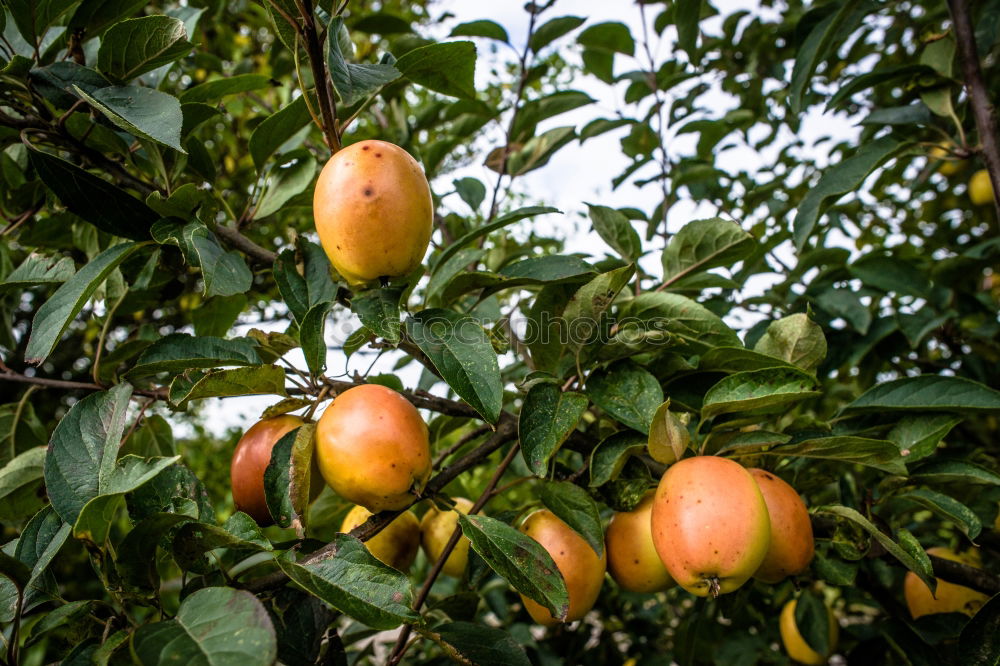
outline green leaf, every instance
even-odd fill
[[[260,74],[238,74],[208,81],[189,88],[180,94],[179,98],[182,103],[212,102],[234,94],[265,88],[269,86],[271,79],[267,76]]]
[[[783,318],[771,323],[764,334],[753,347],[755,351],[784,360],[808,372],[814,372],[827,354],[827,342],[821,328],[804,313],[798,313]]]
[[[908,145],[890,136],[886,136],[865,144],[852,156],[825,170],[818,183],[808,191],[800,203],[793,224],[793,232],[796,248],[801,252],[825,210],[844,194],[857,191],[862,183],[869,174],[897,154]]]
[[[910,477],[911,481],[931,484],[950,483],[961,484],[965,486],[984,485],[1000,485],[1000,474],[979,465],[970,462],[959,460],[935,460],[926,462],[911,472]]]
[[[862,303],[859,295],[855,290],[848,288],[828,288],[817,294],[814,302],[818,307],[834,317],[841,317],[852,327],[862,335],[866,335],[870,328],[873,318],[871,310]]]
[[[179,409],[183,409],[190,401],[211,398],[254,395],[271,395],[286,396],[284,368],[273,365],[256,366],[188,373],[176,376],[170,385],[169,396],[170,403]]]
[[[325,335],[326,320],[334,304],[328,301],[324,301],[311,306],[301,321],[299,332],[300,341],[308,368],[314,374],[320,374],[325,370],[328,350]]]
[[[688,58],[691,63],[697,65],[700,61],[697,44],[702,7],[702,0],[678,0],[675,6],[675,22],[678,34],[677,43],[680,48],[688,54]]]
[[[877,67],[853,78],[841,87],[830,99],[827,103],[826,109],[833,109],[839,107],[853,95],[861,91],[883,84],[899,80],[916,78],[920,74],[931,73],[930,68],[925,65],[914,64],[910,63],[883,67]]]
[[[665,400],[658,379],[645,369],[629,361],[615,363],[606,369],[593,372],[587,379],[586,386],[587,394],[593,402],[610,416],[629,427],[648,435],[650,426],[658,407]]]
[[[493,570],[508,581],[515,589],[548,609],[554,618],[565,619],[569,608],[568,594],[563,577],[548,552],[536,541],[501,521],[481,515],[467,516],[459,513],[459,524],[465,537],[469,539],[472,548],[486,563]]]
[[[309,241],[300,241],[298,251],[288,249],[281,252],[275,260],[273,273],[280,293],[296,320],[300,325],[309,308],[322,302],[336,300],[336,286],[330,277],[330,263],[321,247]],[[304,271],[300,273],[297,265],[301,261]]]
[[[1000,410],[1000,392],[974,381],[960,377],[933,375],[921,375],[894,380],[876,385],[845,407],[843,411],[933,411],[984,412]]]
[[[57,592],[46,573],[50,565],[70,535],[71,527],[62,521],[51,506],[46,506],[28,521],[18,538],[5,546],[4,555],[13,554],[13,558],[30,569],[30,578],[23,584],[24,569],[11,562],[4,567],[5,574],[9,574],[14,579],[0,578],[0,617],[5,622],[10,622],[16,615],[17,585],[20,581],[24,592],[21,608],[25,612],[39,604],[50,600]]]
[[[935,579],[928,562],[920,562],[904,550],[900,546],[857,511],[848,507],[836,505],[826,505],[815,508],[812,512],[820,514],[825,513],[844,518],[859,526],[876,539],[880,545],[908,569],[913,572],[933,591],[935,587]]]
[[[270,170],[264,188],[253,215],[257,219],[263,218],[278,212],[293,198],[305,191],[313,183],[316,172],[317,162],[310,152],[305,149],[284,155],[284,161]]]
[[[896,444],[910,462],[924,458],[934,453],[941,440],[957,425],[962,422],[963,418],[957,415],[941,413],[905,415],[885,437]]]
[[[951,522],[973,542],[982,530],[982,523],[975,513],[964,504],[947,495],[927,489],[916,489],[895,495],[894,499],[912,502],[925,508]]]
[[[595,447],[591,454],[589,467],[590,471],[590,487],[597,487],[617,478],[623,467],[630,457],[644,453],[647,447],[647,438],[634,431],[624,430],[608,436]]]
[[[470,177],[464,177],[464,178],[453,180],[453,184],[460,197],[474,212],[477,211],[485,199],[486,195],[486,187],[480,180]]]
[[[465,22],[454,27],[448,37],[464,36],[469,37],[483,37],[497,40],[503,42],[509,42],[509,37],[507,31],[499,24],[494,21],[486,19]]]
[[[806,590],[796,599],[794,617],[795,625],[808,647],[821,655],[826,655],[832,652],[830,643],[833,637],[830,636],[829,617],[829,612],[820,594]]]
[[[625,261],[630,262],[636,261],[642,253],[641,241],[638,234],[627,217],[621,212],[606,206],[588,204],[589,214],[595,230],[602,239],[617,252]]]
[[[150,232],[159,243],[174,243],[181,249],[190,264],[201,268],[204,280],[204,293],[205,297],[220,296],[230,296],[247,292],[252,284],[253,276],[240,253],[235,250],[227,251],[205,224],[198,220],[184,224],[172,219],[157,222]]]
[[[700,358],[697,366],[699,370],[730,373],[793,365],[787,361],[772,355],[746,349],[742,347],[715,347],[705,352]]]
[[[264,537],[254,519],[244,513],[237,511],[228,519],[223,527],[204,523],[190,522],[179,528],[172,541],[172,550],[175,561],[181,569],[198,571],[204,573],[208,571],[204,566],[209,560],[206,556],[209,552],[219,548],[223,548],[251,552],[271,552],[272,547],[269,541]]]
[[[457,253],[471,243],[497,230],[524,219],[540,215],[552,213],[562,213],[558,209],[550,207],[530,206],[510,212],[499,217],[491,223],[479,227],[460,237],[442,251],[433,268],[434,272],[445,265],[447,261]]]
[[[781,367],[735,373],[722,379],[708,390],[705,396],[701,411],[702,419],[708,419],[721,414],[765,409],[770,411],[798,401],[820,395],[816,388],[816,379],[803,371],[791,368]]]
[[[356,294],[351,301],[352,309],[363,325],[379,336],[393,344],[397,344],[401,340],[400,302],[403,290],[399,288],[386,287],[377,289],[370,289]]]
[[[538,124],[542,121],[561,114],[596,102],[590,95],[578,90],[561,90],[533,99],[523,104],[514,118],[511,126],[510,135],[512,143],[522,143],[535,136]]]
[[[634,54],[635,43],[628,26],[620,22],[603,22],[591,26],[580,33],[577,39],[578,43],[587,48],[610,52],[622,53],[630,56]]]
[[[97,495],[88,501],[81,509],[73,524],[73,533],[75,538],[89,541],[101,547],[105,544],[119,508],[122,503],[122,495],[136,490],[149,482],[180,459],[180,456],[153,458],[146,460],[134,455],[123,456],[116,464],[113,455],[109,454],[104,457],[104,463],[110,459],[114,466],[106,478],[102,478]]]
[[[524,650],[514,637],[502,630],[479,623],[467,622],[452,622],[435,627],[432,632],[458,654],[461,663],[469,663],[478,666],[528,666],[532,665]]]
[[[554,514],[580,535],[595,551],[600,558],[604,554],[604,533],[597,504],[586,490],[570,482],[547,481],[543,484],[539,492],[542,503]]]
[[[598,342],[602,343],[608,341],[611,324],[607,311],[623,288],[627,285],[635,273],[635,265],[630,264],[598,275],[580,287],[565,306],[561,322],[556,322],[563,328],[558,339],[566,343],[565,348],[575,354],[580,353],[585,348]]]
[[[262,171],[269,158],[290,139],[311,122],[311,117],[306,103],[305,96],[300,96],[261,122],[252,132],[249,141],[249,151],[258,172]]]
[[[22,288],[42,284],[58,284],[66,281],[74,275],[76,270],[74,261],[69,257],[54,256],[50,257],[32,253],[15,269],[6,276],[0,283],[1,288]]]
[[[143,202],[108,182],[56,156],[31,148],[28,153],[30,163],[45,184],[68,210],[101,230],[113,235],[134,240],[147,240],[150,236],[149,229],[160,217]]]
[[[537,27],[530,37],[528,44],[530,49],[536,53],[557,39],[567,34],[582,25],[586,19],[581,17],[571,16],[555,17],[549,20]]]
[[[817,67],[834,46],[834,39],[841,31],[859,3],[858,0],[846,0],[837,8],[816,24],[798,49],[791,79],[789,98],[792,114],[799,115],[802,111],[806,89]]]
[[[546,165],[553,155],[560,149],[577,138],[574,126],[563,126],[551,129],[528,140],[521,148],[510,155],[505,165],[505,173],[513,175],[522,175]],[[488,161],[488,165],[496,171],[499,169],[499,165]]]
[[[865,465],[891,474],[906,475],[905,459],[901,456],[898,448],[893,442],[854,436],[843,435],[807,439],[777,446],[761,453],[766,455],[789,456],[828,460]]]
[[[110,78],[124,83],[186,55],[194,47],[187,39],[187,33],[183,20],[161,15],[151,15],[138,18],[121,20],[107,30],[101,42],[97,57],[98,69]]]
[[[693,300],[678,294],[659,292],[646,292],[636,297],[623,306],[619,319],[624,320],[634,318],[643,323],[645,330],[668,333],[694,350],[703,352],[713,347],[741,347],[742,343],[736,333],[711,311]]]
[[[914,295],[924,298],[930,297],[932,289],[927,273],[919,268],[913,263],[890,256],[873,252],[857,259],[847,267],[851,275],[861,280],[865,285],[889,292]]]
[[[117,547],[117,555],[115,564],[118,574],[127,585],[138,590],[151,591],[158,590],[160,582],[156,559],[156,550],[162,539],[174,528],[181,524],[193,521],[192,517],[176,513],[155,513],[145,518],[133,527]]]
[[[197,337],[182,333],[173,333],[160,339],[145,349],[132,369],[127,373],[129,377],[140,377],[165,372],[177,373],[192,369],[208,369],[223,366],[258,366],[262,364],[254,343],[248,338],[225,339],[210,337]]]
[[[366,64],[356,64],[347,62],[347,56],[342,51],[339,36],[344,28],[343,18],[338,16],[331,21],[327,33],[327,58],[331,79],[341,101],[346,105],[350,106],[372,95],[383,86],[401,77],[400,71],[390,63]]]
[[[65,522],[72,524],[86,503],[103,493],[114,471],[119,445],[125,426],[125,416],[132,390],[129,384],[120,384],[108,391],[93,393],[74,404],[60,421],[53,432],[45,462],[44,475],[47,492],[54,509]]]
[[[733,264],[746,258],[756,250],[757,244],[752,236],[741,228],[737,223],[719,218],[711,218],[688,223],[672,237],[662,256],[664,275],[664,284],[668,286],[692,274],[718,267],[727,267],[731,268]]]
[[[958,643],[958,662],[965,666],[996,666],[1000,661],[1000,593],[988,600],[962,630]]]
[[[474,75],[476,60],[476,48],[474,43],[469,41],[458,41],[433,44],[417,48],[407,52],[396,61],[395,66],[403,75],[415,83],[430,90],[454,97],[469,99],[475,99]]]
[[[331,554],[318,561],[304,564],[278,559],[279,566],[296,584],[341,612],[374,629],[387,630],[419,619],[411,608],[412,594],[407,576],[375,559],[361,541],[346,534],[339,533],[334,535]]]
[[[287,433],[279,439],[272,449],[270,461],[264,472],[265,497],[269,511],[277,524],[282,527],[293,527],[301,534],[306,527],[306,520],[311,494],[310,484],[314,476],[312,472],[312,455],[314,447],[315,424],[306,424]]]
[[[542,477],[547,475],[549,461],[576,427],[588,404],[586,396],[573,392],[563,392],[558,385],[550,382],[540,382],[533,385],[526,395],[519,415],[518,432],[521,443],[521,452],[529,469],[536,475]]]
[[[503,386],[496,354],[486,332],[478,321],[470,316],[443,309],[428,309],[420,312],[406,321],[407,334],[427,356],[449,386],[489,423],[497,423],[502,405]]]
[[[61,627],[72,626],[89,615],[95,608],[97,600],[81,600],[66,603],[53,609],[38,622],[32,626],[30,632],[25,641],[24,647],[35,644],[44,634]]]
[[[144,666],[156,666],[170,664],[210,664],[220,666],[263,666],[273,663],[277,656],[277,641],[272,623],[265,607],[250,592],[224,587],[208,587],[196,591],[182,600],[176,615],[173,619],[140,626],[133,635],[130,648],[135,659]]]
[[[594,276],[595,272],[591,265],[575,256],[551,255],[530,258],[504,266],[498,273],[462,270],[466,265],[462,261],[469,253],[482,254],[482,250],[464,250],[451,259],[448,267],[444,267],[435,276],[452,273],[453,275],[444,287],[440,296],[444,302],[451,302],[460,296],[471,291],[481,290],[479,297],[480,301],[491,294],[510,288],[528,285],[574,283],[584,281]],[[430,284],[427,292],[431,291]]]
[[[147,87],[131,86],[117,86],[101,88],[90,94],[75,86],[76,93],[120,128],[139,138],[147,139],[185,153],[180,141],[183,118],[180,103],[176,97]]]
[[[46,448],[36,447],[27,450],[15,457],[0,470],[0,520],[7,522],[14,522],[32,515],[40,509],[44,503],[44,494],[42,490],[42,483]]]
[[[54,23],[70,8],[75,4],[78,0],[6,0],[5,5],[23,39],[30,45],[35,45],[45,33],[48,28]]]
[[[202,304],[190,313],[196,336],[224,337],[232,327],[247,304],[247,297],[243,294],[235,294],[231,296],[221,296],[212,298]]]

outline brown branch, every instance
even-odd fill
[[[1000,147],[995,110],[989,98],[982,74],[969,7],[967,0],[948,0],[962,66],[963,77],[970,101],[970,105],[975,119],[984,158],[993,188],[994,202],[999,220],[1000,218]]]
[[[258,245],[235,229],[224,225],[217,225],[214,229],[217,236],[234,248],[242,252],[248,256],[262,263],[271,264],[276,260],[277,254]]]
[[[443,451],[438,454],[432,464],[432,469],[439,469],[446,458],[464,446],[471,441],[486,433],[490,429],[488,425],[482,425],[462,436]]]
[[[1000,576],[979,568],[933,555],[929,555],[933,567],[934,575],[939,579],[964,586],[991,595],[1000,593]]]
[[[462,532],[460,525],[456,525],[448,541],[427,576],[413,604],[413,610],[419,612],[427,598],[434,583],[440,574],[446,562],[461,538]],[[479,512],[494,495],[493,490],[513,460],[519,450],[519,442],[515,442],[503,459],[486,487],[469,511],[467,515],[473,515]],[[395,666],[399,664],[411,644],[407,641],[414,627],[408,624],[402,628],[393,649],[387,662],[387,666]]]
[[[68,390],[104,391],[110,387],[94,383],[70,381],[40,377],[28,376],[8,369],[0,373],[0,381],[7,381],[38,386],[44,388],[54,388]],[[167,388],[158,388],[153,390],[133,389],[133,394],[163,400],[167,399]]]
[[[306,48],[310,62],[318,101],[322,117],[322,129],[327,145],[334,154],[340,150],[341,146],[336,117],[336,111],[322,47],[320,42],[312,9],[312,0],[297,0],[304,23],[303,28]],[[331,39],[336,39],[335,34]]]

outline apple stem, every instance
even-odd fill
[[[718,598],[720,591],[720,582],[718,578],[714,576],[708,578],[709,585],[713,598]]]

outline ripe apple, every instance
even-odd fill
[[[904,595],[908,609],[914,619],[924,615],[957,612],[964,613],[972,617],[989,598],[984,594],[963,586],[937,579],[936,593],[932,595],[928,587],[912,572],[907,572],[904,581]],[[927,550],[928,554],[976,567],[981,567],[981,559],[977,549],[971,549],[961,554],[944,547],[934,547]]]
[[[795,622],[795,613],[796,601],[793,599],[785,604],[780,614],[779,630],[786,652],[790,658],[796,662],[812,666],[817,666],[827,663],[829,655],[822,655],[815,651],[805,640],[801,634]],[[832,612],[827,608],[829,627],[829,653],[831,654],[835,651],[839,636],[839,627]]]
[[[352,285],[361,284],[380,278],[407,275],[420,265],[426,252],[432,231],[433,205],[429,185],[419,164],[402,148],[386,141],[366,140],[348,146],[333,155],[321,172],[314,191],[313,210],[315,225],[322,245],[334,268]]]
[[[653,543],[668,572],[681,587],[698,596],[717,595],[736,590],[753,575],[765,558],[770,542],[770,523],[766,504],[753,476],[737,462],[717,456],[697,456],[679,461],[666,470],[657,488],[651,515]]]
[[[970,179],[968,186],[968,190],[970,198],[975,205],[987,205],[992,203],[994,199],[993,187],[987,169],[982,169],[975,172]]]
[[[651,490],[632,511],[615,513],[608,525],[605,536],[605,544],[607,552],[608,569],[613,579],[624,589],[631,592],[648,593],[664,590],[672,586],[674,582],[657,553],[652,539],[651,526],[651,513],[655,492]]]
[[[431,472],[431,458],[428,429],[416,408],[395,390],[376,384],[363,384],[344,391],[327,408],[318,422],[316,432],[316,456],[320,471],[327,484],[340,496],[373,512],[404,509],[414,498],[413,488],[421,489]]]
[[[288,432],[303,425],[304,421],[298,416],[286,414],[257,422],[246,431],[237,444],[231,462],[230,474],[233,498],[236,509],[248,513],[261,527],[275,523],[266,504],[264,485],[264,473],[270,461],[272,449],[279,439]],[[314,476],[314,486],[319,490],[319,484]]]
[[[448,511],[439,511],[436,507],[432,506],[423,517],[420,524],[421,544],[428,558],[432,563],[437,561],[451,537],[458,522],[458,513],[467,514],[474,505],[469,499],[454,497],[455,509]],[[462,536],[445,562],[441,572],[459,579],[467,568],[470,543],[466,537]]]
[[[774,585],[788,576],[801,574],[807,569],[814,555],[813,533],[809,514],[803,501],[793,487],[775,475],[762,469],[750,469],[749,471],[756,481],[767,506],[771,528],[770,544],[765,559],[753,576],[757,579]]]
[[[381,531],[373,537],[364,542],[370,553],[380,561],[404,573],[408,571],[415,559],[420,540],[420,528],[416,517],[411,511],[405,511],[398,516]],[[340,531],[346,533],[365,522],[373,514],[361,506],[354,506],[344,519]]]
[[[572,622],[581,619],[594,605],[604,579],[607,561],[606,552],[601,558],[582,537],[549,510],[543,509],[534,512],[525,519],[520,528],[523,533],[537,541],[550,555],[564,579],[569,597],[569,607],[566,622]],[[537,623],[548,626],[555,626],[558,622],[545,607],[531,599],[521,595],[525,608]]]

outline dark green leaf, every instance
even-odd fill
[[[400,77],[400,71],[390,63],[366,64],[356,64],[347,62],[347,56],[342,52],[339,37],[343,28],[343,19],[338,16],[331,21],[328,31],[328,41],[327,58],[331,79],[342,102],[347,105],[352,105],[372,95],[382,87]]]
[[[97,89],[91,95],[79,88],[75,88],[78,95],[99,111],[115,125],[136,137],[147,139],[185,153],[180,141],[183,118],[180,103],[176,97],[147,87],[131,86],[115,86]]]
[[[470,316],[443,309],[428,309],[420,312],[406,321],[407,334],[428,357],[449,386],[488,422],[494,424],[498,421],[502,403],[502,381],[496,354],[486,332],[478,321]]]
[[[4,3],[23,39],[31,45],[38,43],[48,28],[70,8],[75,4],[77,0],[8,0]]]
[[[155,513],[142,520],[129,532],[117,547],[116,567],[119,575],[126,584],[137,589],[151,591],[158,590],[160,581],[156,563],[156,550],[162,539],[169,531],[180,524],[193,521],[192,517],[175,513]]]
[[[549,554],[539,543],[503,522],[481,515],[467,516],[459,513],[459,524],[465,537],[469,539],[473,550],[485,561],[488,566],[502,576],[518,591],[547,608],[556,619],[565,619],[569,609],[568,594],[563,577]]]
[[[223,366],[258,366],[262,364],[254,343],[247,338],[224,339],[211,337],[197,337],[182,333],[174,333],[160,339],[145,349],[127,376],[132,377],[146,376],[163,372],[179,372],[192,369],[208,369]]]
[[[40,284],[56,284],[64,282],[71,278],[75,272],[75,264],[71,258],[54,256],[48,257],[32,253],[17,268],[6,276],[0,283],[0,287],[7,288],[22,288]]]
[[[893,157],[908,145],[890,136],[880,138],[863,145],[856,154],[826,169],[818,183],[810,189],[800,203],[793,224],[794,238],[797,249],[801,251],[815,228],[819,218],[828,207],[845,194],[856,191],[867,176],[874,170]]]
[[[518,428],[522,454],[530,470],[536,475],[542,477],[546,476],[550,459],[573,431],[588,405],[587,398],[581,394],[573,392],[563,392],[557,384],[549,382],[539,382],[531,387],[526,396],[519,417]]]
[[[922,464],[910,473],[910,477],[912,481],[931,484],[950,483],[961,484],[965,486],[984,485],[1000,485],[1000,474],[976,464],[961,460],[933,460]]]
[[[343,613],[374,629],[385,630],[394,628],[405,622],[414,622],[418,616],[410,607],[412,596],[409,581],[405,575],[374,558],[362,542],[346,534],[337,533],[332,541],[333,551],[321,560],[306,564],[300,564],[282,559],[277,560],[284,572],[301,587]]]
[[[718,267],[726,267],[731,268],[733,264],[746,258],[756,249],[756,244],[752,236],[734,222],[718,218],[711,218],[688,223],[672,237],[662,256],[664,272],[664,284],[670,285],[692,274]]]
[[[580,287],[565,306],[560,324],[563,329],[560,333],[559,341],[566,343],[566,349],[572,353],[581,353],[583,349],[596,343],[604,343],[609,339],[611,322],[607,312],[618,295],[629,282],[635,273],[635,266],[631,264],[598,275]]]
[[[815,508],[813,513],[827,513],[846,519],[859,526],[876,539],[880,545],[904,565],[908,569],[916,574],[933,591],[935,586],[935,579],[929,563],[919,562],[905,551],[895,542],[857,511],[849,507],[834,505],[828,505]]]
[[[173,556],[178,566],[185,570],[200,570],[207,553],[218,548],[223,548],[255,552],[268,552],[272,550],[270,542],[264,537],[254,519],[242,512],[236,512],[228,519],[223,527],[209,524],[192,522],[181,526],[172,541]]]
[[[834,11],[830,11],[827,16],[815,25],[798,50],[792,74],[789,98],[792,114],[801,114],[806,89],[817,67],[834,46],[834,38],[841,30],[858,4],[858,0],[846,0]]]
[[[172,62],[187,54],[194,47],[188,40],[184,22],[177,18],[160,15],[151,15],[138,18],[121,20],[107,30],[101,42],[97,57],[98,69],[112,79],[125,83],[145,73]]]
[[[249,140],[249,150],[258,172],[262,171],[269,158],[285,143],[311,122],[311,118],[306,103],[305,96],[300,96],[267,118],[254,129]]]
[[[278,212],[292,199],[306,190],[314,182],[317,164],[315,159],[307,150],[303,149],[284,155],[282,163],[272,167],[254,213],[254,218],[263,218]]]
[[[630,457],[645,452],[647,445],[647,438],[634,431],[623,430],[613,434],[601,441],[591,454],[590,463],[590,487],[598,487],[616,478]]]
[[[386,287],[377,289],[370,289],[356,294],[352,299],[351,303],[352,309],[364,325],[374,333],[393,344],[397,343],[401,340],[400,303],[403,289]]]
[[[469,622],[452,622],[434,628],[433,632],[443,641],[456,651],[460,658],[478,666],[530,666],[531,663],[524,650],[514,638],[505,631],[482,624]]]
[[[782,359],[808,372],[814,372],[827,354],[827,343],[821,328],[804,313],[787,316],[771,323],[764,334],[753,347],[755,351]]]
[[[277,643],[273,626],[265,608],[250,592],[222,587],[209,587],[198,590],[182,600],[176,616],[170,620],[143,625],[135,631],[131,644],[132,654],[142,666],[156,666],[170,664],[219,664],[251,666],[273,664],[277,655]]]
[[[715,347],[705,352],[700,358],[698,364],[698,370],[730,373],[791,365],[791,363],[772,355],[746,349],[742,347]]]
[[[606,206],[587,204],[591,220],[595,230],[602,239],[617,252],[625,261],[630,262],[637,260],[642,253],[641,241],[638,234],[627,217],[619,211]]]
[[[486,187],[480,180],[470,177],[466,177],[452,181],[456,191],[460,197],[473,211],[477,211],[485,199],[486,195]]]
[[[816,379],[802,370],[784,367],[780,367],[736,373],[723,378],[706,393],[702,407],[702,418],[707,419],[721,414],[765,409],[772,410],[805,399],[820,395],[816,390]]]
[[[458,25],[453,28],[449,36],[483,37],[498,40],[504,42],[508,42],[509,38],[506,30],[499,24],[494,21],[485,19],[466,22]]]
[[[958,662],[965,666],[995,666],[1000,663],[1000,594],[993,596],[976,614],[962,630],[958,643]]]
[[[1000,392],[972,380],[953,376],[921,375],[894,380],[876,385],[845,407],[845,411],[907,411],[911,410],[973,412],[1000,410]]]
[[[581,17],[571,16],[555,17],[549,20],[537,27],[530,37],[528,45],[532,51],[537,52],[551,43],[555,40],[574,30],[584,23],[585,19]]]
[[[62,159],[32,148],[28,154],[30,163],[44,183],[49,187],[67,209],[101,230],[114,235],[134,240],[144,240],[150,238],[149,230],[159,217],[151,208],[131,195],[100,178]]]
[[[951,497],[938,492],[926,489],[916,489],[893,496],[895,499],[913,502],[954,523],[956,527],[972,541],[978,536],[982,529],[981,521],[972,510],[965,505]]]
[[[635,364],[627,361],[617,363],[604,370],[595,371],[588,377],[586,385],[587,394],[594,403],[609,415],[627,426],[648,435],[651,422],[658,407],[664,400],[663,392],[656,378],[650,372]]]
[[[908,462],[912,462],[926,457],[934,453],[941,440],[957,425],[962,422],[963,418],[954,414],[938,413],[905,415],[888,434],[886,438],[896,443],[900,450],[906,457]]]
[[[285,396],[285,370],[272,364],[232,369],[214,370],[202,373],[197,371],[176,376],[170,385],[169,402],[181,410],[191,401],[208,398],[254,395],[272,395]]]
[[[580,33],[577,39],[578,43],[587,48],[610,52],[622,53],[628,55],[634,55],[635,43],[628,26],[620,22],[603,22],[591,26]]]
[[[699,31],[699,24],[701,16],[702,0],[679,0],[675,5],[675,20],[678,36],[677,42],[679,47],[687,53],[690,62],[697,65],[699,61],[697,42]]]
[[[231,296],[220,296],[209,299],[191,312],[191,318],[196,336],[224,337],[234,324],[240,314],[247,305],[247,297],[243,294],[235,294]]]
[[[634,318],[643,323],[644,330],[665,333],[682,341],[686,345],[698,351],[705,351],[713,347],[741,347],[742,343],[736,333],[715,314],[695,301],[681,295],[662,292],[646,292],[633,299],[622,308],[620,319]]]
[[[433,44],[414,49],[401,56],[394,65],[408,79],[428,89],[450,96],[469,99],[475,99],[474,75],[476,60],[476,48],[473,42],[460,41]]]
[[[807,645],[820,655],[826,655],[832,651],[830,643],[833,637],[829,635],[829,612],[823,600],[821,595],[807,590],[802,593],[796,600],[794,617],[795,625]]]
[[[569,482],[548,481],[541,486],[540,495],[543,504],[554,514],[584,538],[600,558],[604,555],[604,533],[597,504],[589,494],[581,487]]]
[[[272,449],[270,461],[264,473],[265,496],[269,511],[277,524],[282,527],[294,527],[300,533],[305,529],[307,513],[311,495],[313,441],[315,424],[305,424],[281,437]]]
[[[800,457],[831,460],[864,465],[892,474],[906,475],[905,459],[901,456],[898,447],[890,441],[843,435],[808,439],[774,447],[764,453],[768,455]]]
[[[44,503],[44,494],[41,490],[46,449],[41,447],[35,447],[22,452],[7,463],[0,471],[0,520],[7,522],[14,522],[32,515],[40,509]]]
[[[204,82],[189,88],[179,95],[180,101],[186,103],[215,101],[230,95],[261,89],[270,85],[270,78],[261,74],[239,74]]]
[[[315,374],[319,374],[323,372],[326,366],[327,354],[327,345],[325,337],[325,330],[327,317],[333,306],[332,302],[324,301],[311,306],[301,321],[299,332],[300,341],[307,365],[310,371]]]
[[[557,208],[537,206],[530,206],[502,215],[492,222],[477,228],[462,236],[448,246],[439,256],[433,268],[434,272],[443,266],[457,253],[472,242],[506,226],[527,218],[550,213],[561,213]]]

